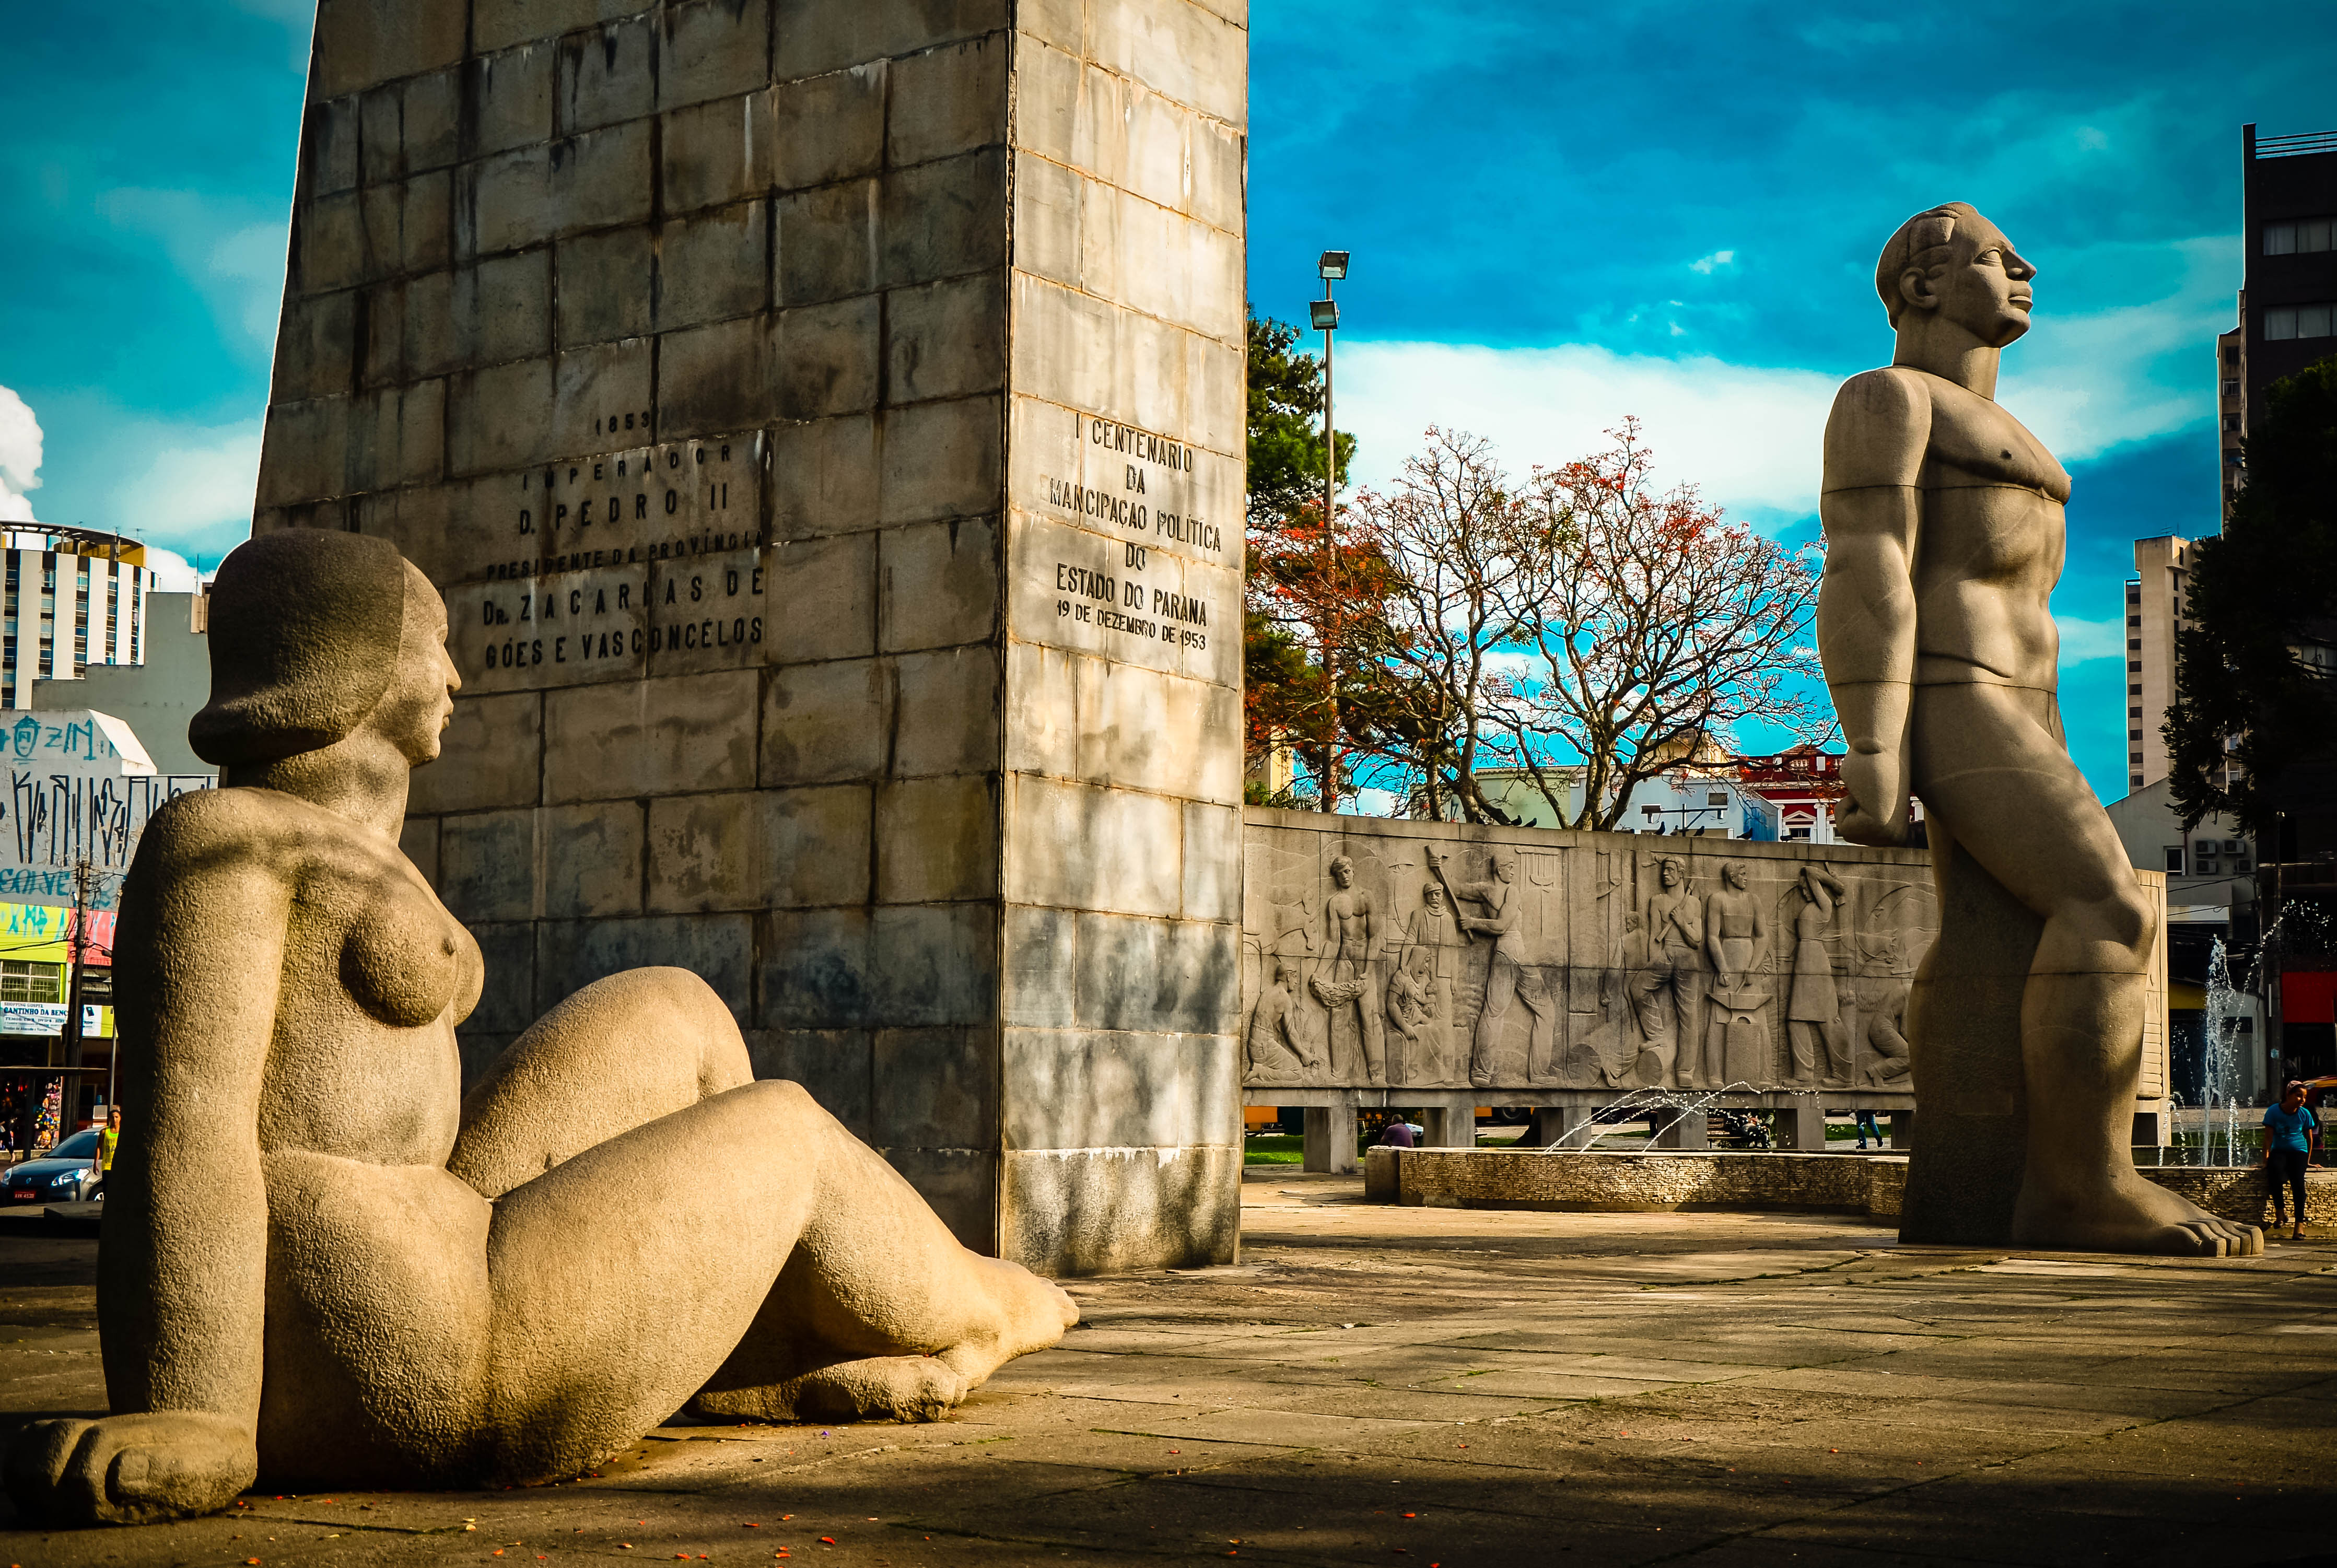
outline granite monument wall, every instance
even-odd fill
[[[1239,681],[1246,10],[1232,0],[322,0],[255,526],[350,528],[391,537],[445,593],[463,686],[443,760],[417,774],[406,846],[486,953],[487,991],[462,1038],[474,1073],[546,1007],[601,975],[644,964],[680,964],[714,984],[745,1029],[758,1073],[797,1079],[914,1181],[967,1241],[1057,1273],[1229,1259],[1238,1218]]]
[[[1847,1084],[1863,1104],[1912,1106],[1903,1022],[1911,985],[1940,925],[1929,852],[1374,819],[1253,808],[1247,813],[1243,945],[1246,1097],[1254,1103],[1315,1103],[1323,1091],[1405,1105],[1400,1091],[1472,1092],[1481,1104],[1608,1102],[1639,1089],[1706,1091],[1727,1103]],[[2156,1102],[2166,1095],[2166,985],[2162,935],[2138,1098]],[[2163,901],[2163,877],[2142,871],[2137,877]]]

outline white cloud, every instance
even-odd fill
[[[145,566],[156,574],[156,591],[166,593],[192,593],[216,573],[218,562],[215,556],[209,570],[200,571],[178,552],[151,545],[146,548]]]
[[[1388,483],[1431,424],[1485,436],[1513,469],[1569,462],[1607,446],[1603,432],[1635,414],[1642,422],[1661,484],[1695,481],[1709,499],[1726,505],[1806,512],[1814,508],[1824,425],[1837,379],[1814,371],[1738,366],[1708,357],[1674,358],[1620,355],[1593,345],[1507,349],[1474,345],[1361,342],[1340,356],[1338,423],[1359,438],[1358,475],[1369,484]]]
[[[261,420],[252,419],[219,426],[159,426],[140,446],[150,455],[143,466],[125,474],[111,494],[111,512],[122,532],[188,542],[244,536],[249,529],[256,492],[262,428]]]
[[[2237,319],[2231,281],[2237,272],[2231,240],[2217,238],[2178,242],[2181,276],[2170,291],[2151,302],[2076,315],[2056,315],[2051,309],[2050,278],[2041,280],[2039,309],[2030,332],[2006,351],[1998,397],[2066,462],[2098,454],[2118,444],[2168,434],[2213,413],[2215,338]],[[2073,270],[2086,263],[2082,258],[2064,265]]]
[[[228,284],[240,299],[240,325],[252,343],[272,346],[278,328],[288,265],[288,230],[284,222],[257,222],[227,234],[213,243],[208,263],[210,274]]]
[[[1386,485],[1432,423],[1489,438],[1512,469],[1566,462],[1606,446],[1603,433],[1629,414],[1641,419],[1660,483],[1695,482],[1709,500],[1732,509],[1804,516],[1817,508],[1824,421],[1842,377],[1819,371],[1735,364],[1716,358],[1622,355],[1589,343],[1536,348],[1365,340],[1341,345],[1338,424],[1359,437],[1358,476],[1365,484]],[[2156,301],[2082,314],[2056,316],[2044,295],[2032,330],[2007,351],[1999,399],[2068,464],[2184,427],[2212,413],[2213,379],[2206,368],[2215,333],[2230,325],[2229,240],[2212,239],[2178,243],[2179,274]],[[1877,363],[1889,348],[1877,335]]]
[[[1708,275],[1719,270],[1734,268],[1736,262],[1736,253],[1733,249],[1716,250],[1688,264],[1690,270]]]
[[[288,242],[288,218],[252,219],[253,203],[222,201],[193,191],[118,186],[101,196],[100,210],[117,226],[151,236],[162,246],[173,264],[202,295],[232,345],[238,342],[263,362],[272,349],[283,298]]]
[[[317,0],[231,0],[237,9],[279,23],[286,28],[290,50],[288,64],[292,70],[305,72],[308,62],[308,54],[318,8]]]
[[[2064,666],[2099,659],[2126,658],[2127,632],[2122,619],[2090,620],[2058,615],[2054,618],[2060,635],[2060,662]]]
[[[0,521],[27,523],[34,521],[34,512],[26,493],[40,485],[38,472],[43,461],[44,434],[32,410],[14,390],[0,386]]]

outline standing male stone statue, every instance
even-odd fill
[[[1940,940],[1923,964],[1910,1012],[1919,1103],[1910,1214],[1929,1168],[1951,1181],[1955,1160],[1938,1134],[1960,1117],[1976,1127],[2026,1131],[2005,1153],[2023,1160],[2000,1239],[2018,1245],[2215,1256],[2262,1250],[2255,1228],[2219,1220],[2138,1176],[2130,1159],[2131,1125],[2156,919],[2106,816],[2068,754],[2057,706],[2058,633],[2047,603],[2063,565],[2068,477],[2041,443],[1994,401],[2000,350],[2028,329],[2035,269],[1970,205],[1951,202],[1910,218],[1884,247],[1875,284],[1898,338],[1892,365],[1853,377],[1840,391],[1827,426],[1822,516],[1829,548],[1817,618],[1822,659],[1848,742],[1840,831],[1853,841],[1889,846],[1904,840],[1910,789],[1924,802],[1943,916]],[[2015,1059],[1967,994],[2003,981],[2024,970]],[[2005,932],[2038,930],[2032,952],[2009,954]],[[2005,1067],[1974,1073],[1997,1050]]]

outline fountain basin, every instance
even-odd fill
[[[1714,1210],[1849,1212],[1894,1219],[1899,1215],[1908,1166],[1905,1155],[1724,1151],[1564,1152],[1374,1147],[1365,1152],[1365,1200],[1403,1205],[1599,1212]],[[2144,1167],[2139,1173],[2221,1217],[2268,1225],[2271,1201],[2261,1167]],[[2308,1171],[2307,1221],[2337,1225],[2337,1169]]]

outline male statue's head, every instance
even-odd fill
[[[1685,879],[1685,867],[1683,862],[1676,857],[1666,857],[1658,862],[1658,873],[1661,885],[1667,889],[1677,887]]]
[[[1884,246],[1876,271],[1875,287],[1903,349],[1916,338],[1969,338],[1976,346],[2001,349],[2029,329],[2035,270],[1996,227],[1968,203],[1951,202],[1909,218]]]
[[[1444,890],[1441,884],[1433,880],[1423,885],[1423,895],[1425,906],[1432,913],[1441,912],[1443,906]]]
[[[212,678],[210,702],[189,724],[190,745],[233,781],[239,773],[248,780],[294,758],[357,745],[375,764],[399,771],[437,758],[458,678],[445,652],[446,617],[443,602],[430,583],[386,540],[341,531],[293,529],[256,536],[228,554],[212,586],[209,642]]]
[[[1739,892],[1745,890],[1749,881],[1749,868],[1742,862],[1730,862],[1722,867],[1722,877],[1728,886]]]
[[[1337,887],[1344,890],[1352,885],[1354,878],[1354,864],[1350,858],[1343,855],[1335,858],[1330,864],[1330,874]]]
[[[1490,858],[1492,875],[1504,884],[1514,881],[1517,867],[1515,855],[1506,850],[1496,850]]]

